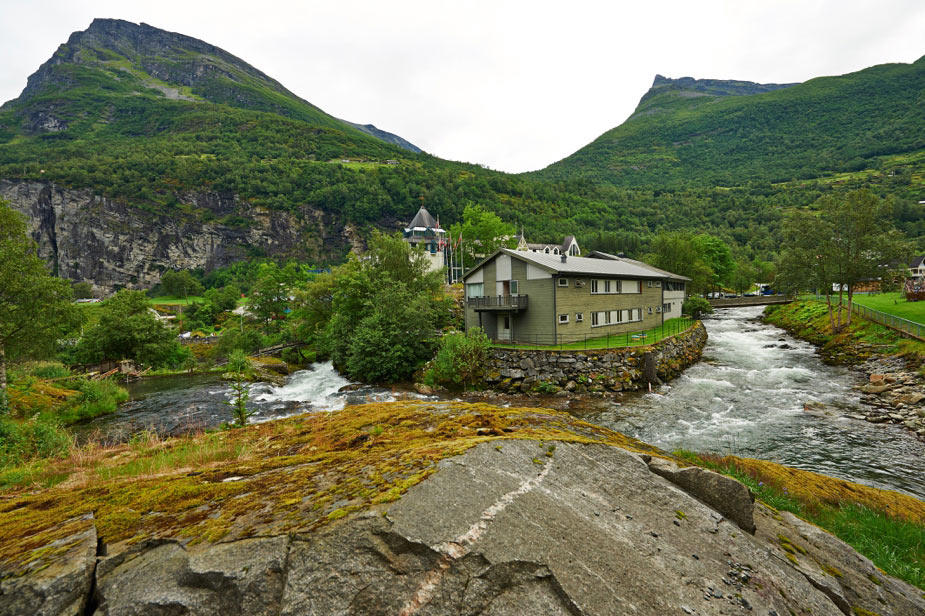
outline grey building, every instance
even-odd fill
[[[465,320],[467,328],[479,326],[494,340],[544,344],[554,344],[613,334],[641,331],[658,326],[667,318],[680,316],[680,306],[674,307],[672,299],[666,301],[665,292],[683,294],[688,279],[639,262],[599,252],[590,257],[582,257],[500,249],[477,265],[464,276],[466,300]]]

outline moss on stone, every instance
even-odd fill
[[[174,538],[191,542],[211,542],[259,535],[312,530],[352,512],[393,500],[437,470],[439,460],[461,454],[481,442],[510,439],[596,443],[667,458],[661,450],[626,436],[578,420],[562,412],[530,408],[503,408],[484,404],[404,401],[348,407],[338,412],[310,414],[202,436],[171,439],[152,449],[134,450],[125,445],[96,456],[93,464],[106,466],[111,472],[105,475],[75,458],[59,464],[71,466],[52,469],[79,478],[53,488],[7,493],[0,502],[0,568],[14,565],[32,550],[48,544],[56,537],[49,536],[60,523],[92,511],[100,540],[115,548],[153,538]],[[145,469],[144,458],[171,453],[175,448],[201,446],[211,441],[241,453],[236,458],[209,462],[195,467],[159,468],[155,474],[120,472],[129,467]],[[371,439],[370,426],[382,426],[382,433]]]

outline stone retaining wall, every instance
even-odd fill
[[[648,353],[654,362],[658,379],[669,380],[700,359],[707,337],[706,330],[699,321],[686,331],[652,345],[630,348],[563,351],[555,350],[528,350],[493,348],[486,371],[485,384],[491,389],[507,392],[539,391],[549,393],[564,390],[578,393],[631,391],[648,387],[649,380],[645,376],[645,359]]]

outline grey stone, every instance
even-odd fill
[[[69,534],[32,550],[22,561],[22,565],[3,563],[0,567],[0,614],[7,616],[75,616],[83,614],[90,593],[97,552],[97,536],[92,513],[63,522],[50,530],[54,535],[64,531]]]
[[[755,525],[753,517],[754,503],[754,496],[746,486],[730,477],[697,467],[679,468],[672,463],[654,457],[649,463],[649,467],[652,472],[665,478],[712,507],[736,524],[743,530],[751,534],[755,534]]]
[[[131,616],[143,614],[174,614],[191,613],[209,616],[260,615],[277,615],[280,608],[289,541],[288,537],[247,538],[233,542],[186,548],[177,542],[163,542],[118,555],[101,561],[97,573],[97,596],[99,604],[96,614],[100,616]]]

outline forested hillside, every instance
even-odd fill
[[[559,241],[566,232],[577,235],[583,247],[641,255],[655,233],[680,230],[707,231],[729,242],[741,258],[771,260],[778,246],[781,212],[811,203],[825,192],[865,184],[885,195],[895,195],[899,225],[916,237],[925,233],[917,197],[922,186],[922,105],[912,105],[923,90],[923,63],[877,67],[841,78],[826,78],[787,88],[736,82],[665,80],[646,97],[635,117],[566,160],[536,174],[511,175],[418,153],[366,133],[318,109],[263,73],[222,50],[196,39],[118,20],[97,20],[85,31],[76,33],[32,76],[20,97],[0,107],[0,180],[41,182],[92,191],[144,211],[147,216],[212,221],[217,213],[199,207],[201,192],[228,195],[252,208],[301,214],[307,207],[356,226],[365,235],[374,227],[395,230],[423,204],[447,226],[460,219],[466,204],[480,204],[525,230],[531,241]],[[252,219],[243,212],[221,212],[220,224],[246,230]],[[813,130],[797,130],[811,103],[818,113]],[[839,176],[825,175],[823,168],[852,170]],[[777,184],[771,182],[805,177],[814,179]]]
[[[880,168],[888,157],[925,150],[925,57],[913,64],[880,65],[842,76],[817,78],[802,84],[784,86],[688,79],[670,80],[658,77],[650,91],[642,99],[635,113],[626,121],[572,155],[534,174],[545,179],[587,178],[599,182],[628,187],[735,186],[752,181],[773,183],[817,178],[836,173]]]

